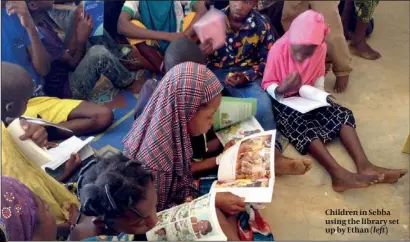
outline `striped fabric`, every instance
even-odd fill
[[[196,197],[191,168],[192,154],[192,149],[187,128],[188,123],[203,104],[207,103],[222,91],[222,86],[216,77],[206,66],[190,62],[186,62],[173,67],[164,77],[151,97],[141,116],[137,118],[128,134],[124,139],[124,154],[130,158],[143,162],[153,173],[158,196],[157,210],[161,211],[184,202],[188,196]]]

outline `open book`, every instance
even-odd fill
[[[194,241],[198,240],[203,241],[226,241],[227,239],[221,228],[217,218],[215,203],[215,194],[209,193],[190,202],[162,211],[157,214],[159,220],[156,226],[146,233],[148,241]]]
[[[326,92],[312,86],[308,85],[303,85],[299,90],[300,97],[288,97],[278,101],[281,103],[293,109],[302,113],[306,113],[321,107],[329,106],[331,105],[327,102],[327,98],[330,94]]]
[[[104,27],[104,1],[100,1],[94,0],[92,1],[85,1],[83,2],[84,8],[84,12],[87,13],[92,16],[93,24],[93,30],[90,36],[101,36],[103,35]]]
[[[214,122],[213,127],[216,132],[216,135],[223,145],[227,143],[231,140],[239,141],[243,138],[255,133],[259,133],[264,131],[262,127],[254,117],[256,113],[257,103],[256,99],[252,98],[244,98],[222,97],[222,101],[220,106],[218,110],[214,116]]]
[[[265,132],[254,134],[243,139],[223,153],[220,162],[218,170],[218,180],[214,182],[211,189],[211,193],[218,192],[229,192],[245,198],[245,202],[254,203],[267,203],[271,202],[275,177],[274,166],[274,157],[276,130],[271,130]]]
[[[225,15],[219,9],[211,8],[202,18],[193,25],[193,27],[200,41],[203,43],[208,40],[212,42],[213,49],[216,50],[224,46],[226,38],[226,28]]]
[[[86,159],[94,154],[93,149],[88,145],[93,139],[95,137],[90,137],[84,141],[75,136],[73,136],[66,140],[61,143],[56,147],[48,150],[40,147],[30,139],[22,141],[20,138],[25,132],[21,126],[20,119],[16,119],[6,128],[9,134],[13,141],[22,153],[28,158],[43,169],[45,170],[47,168],[54,170],[65,163],[70,157],[72,153],[78,153],[81,159],[82,160]]]

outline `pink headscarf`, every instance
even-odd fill
[[[325,60],[327,48],[325,42],[325,38],[330,29],[329,25],[325,24],[323,15],[320,14],[312,10],[307,10],[295,18],[287,32],[277,41],[275,43],[269,51],[267,63],[264,74],[262,84],[262,88],[266,90],[270,85],[275,84],[280,85],[285,78],[290,74],[295,72],[299,72],[301,76],[303,85],[313,85],[317,78],[325,75]],[[318,46],[312,56],[308,58],[301,63],[296,62],[292,57],[290,48],[291,44],[302,45],[316,45]],[[286,93],[287,96],[298,92]]]

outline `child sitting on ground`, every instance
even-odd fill
[[[33,84],[32,79],[28,73],[21,67],[14,64],[2,62],[2,74],[1,78],[2,82],[1,93],[2,131],[2,170],[2,175],[13,177],[21,182],[25,185],[38,196],[42,198],[48,206],[51,212],[55,217],[59,226],[59,234],[62,235],[68,233],[71,221],[75,217],[74,210],[79,204],[77,198],[72,194],[61,184],[54,179],[27,157],[22,154],[9,135],[6,127],[8,123],[21,116],[26,109],[27,103],[33,92]],[[26,133],[20,139],[30,139],[38,145],[42,147],[47,146],[47,133],[42,126],[25,122],[21,122]],[[77,157],[72,157],[66,163],[65,171],[63,176],[58,179],[63,182],[77,169],[80,164],[78,154]]]
[[[86,52],[87,41],[93,29],[92,20],[92,16],[87,14],[83,15],[84,9],[82,3],[74,10],[73,19],[70,30],[66,32],[66,39],[64,43],[47,20],[47,11],[53,8],[54,1],[40,1],[28,0],[28,5],[38,30],[43,36],[42,42],[50,57],[51,61],[51,70],[46,76],[44,90],[47,95],[60,98],[70,98],[82,100],[88,100],[95,85],[102,75],[108,78],[117,89],[124,89],[132,85],[136,78],[134,73],[128,71],[120,62],[117,53],[111,53],[104,45],[94,45]],[[115,42],[109,37],[105,39],[113,41],[110,44],[115,46]]]
[[[329,173],[332,179],[333,189],[338,192],[350,189],[367,187],[376,183],[393,183],[408,172],[406,168],[397,170],[384,168],[373,165],[368,159],[362,147],[355,129],[355,121],[352,111],[335,103],[331,99],[327,99],[331,106],[319,108],[304,114],[299,112],[276,101],[286,96],[297,94],[301,85],[316,86],[324,81],[325,69],[326,46],[325,37],[329,30],[322,15],[312,10],[307,10],[296,18],[292,23],[288,32],[276,42],[269,52],[268,60],[263,80],[262,86],[273,98],[273,106],[279,130],[295,147],[303,155],[309,152]],[[340,166],[327,150],[324,144],[329,142],[339,137],[356,164],[357,173],[353,173]]]
[[[141,163],[130,159],[121,154],[117,154],[107,158],[100,158],[81,170],[78,185],[78,193],[81,203],[80,215],[69,239],[73,241],[85,240],[92,241],[136,241],[146,240],[145,233],[154,227],[158,221],[156,205],[157,203],[157,195],[153,181],[153,177],[149,171],[145,169]],[[217,193],[215,202],[217,210],[218,220],[224,232],[229,240],[239,240],[235,216],[224,214],[230,212],[232,207],[239,206],[244,208],[245,204],[242,199],[230,193]]]
[[[235,97],[244,98],[255,98],[257,101],[257,111],[255,117],[262,126],[264,130],[270,130],[277,129],[269,95],[260,87],[266,63],[268,52],[274,42],[272,29],[268,21],[259,13],[253,9],[257,4],[258,0],[242,1],[233,0],[229,2],[229,6],[222,10],[226,17],[227,28],[225,45],[216,51],[212,49],[209,42],[200,44],[204,54],[208,56],[208,66],[217,77],[224,87],[224,94]],[[282,175],[292,174],[297,175],[305,174],[312,167],[312,160],[293,159],[282,156],[282,148],[279,141],[280,135],[277,135],[275,146],[275,164]]]
[[[190,1],[174,1],[168,0],[156,1],[144,0],[142,1],[125,1],[123,8],[118,20],[118,32],[126,37],[131,45],[135,46],[141,55],[140,58],[144,60],[147,69],[158,72],[162,72],[161,66],[164,54],[170,42],[179,38],[184,37],[192,38],[195,34],[192,25],[206,13],[207,9],[204,1],[188,0]],[[187,5],[193,12],[185,15],[184,7]]]
[[[164,68],[166,73],[173,67],[181,63],[192,61],[193,62],[201,64],[205,64],[205,57],[198,46],[193,40],[183,37],[171,42],[165,53],[164,62]],[[191,141],[193,148],[194,159],[201,160],[206,157],[210,157],[222,149],[222,145],[212,132],[198,136],[191,137]],[[135,109],[135,113],[134,117],[135,119],[140,116],[159,83],[159,81],[155,79],[149,79],[143,86],[139,95]]]
[[[107,106],[100,104],[96,104],[85,101],[62,99],[44,96],[44,81],[43,77],[47,75],[50,69],[49,56],[44,47],[41,41],[42,36],[38,33],[25,1],[7,1],[2,11],[2,48],[1,55],[2,61],[13,63],[21,66],[30,74],[35,86],[27,105],[27,109],[24,115],[30,117],[38,118],[39,117],[47,121],[58,124],[72,130],[73,133],[58,131],[53,138],[64,138],[74,134],[78,136],[91,134],[101,132],[108,128],[111,124],[113,119],[113,113]]]

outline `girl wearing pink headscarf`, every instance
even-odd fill
[[[333,189],[339,192],[349,189],[367,187],[379,182],[391,183],[396,182],[399,178],[407,173],[407,169],[395,170],[378,167],[370,163],[364,152],[355,129],[355,120],[352,112],[348,109],[340,106],[329,99],[330,106],[316,109],[304,114],[282,104],[277,101],[284,97],[298,95],[298,91],[301,85],[310,85],[323,90],[325,70],[326,43],[324,41],[330,27],[325,24],[323,15],[312,10],[308,10],[298,16],[292,23],[288,32],[280,39],[270,49],[263,79],[262,86],[271,95],[278,130],[290,141],[301,154],[310,153],[329,173],[332,179]],[[340,166],[328,151],[324,144],[331,141],[339,137],[356,164],[357,173],[353,173]]]

